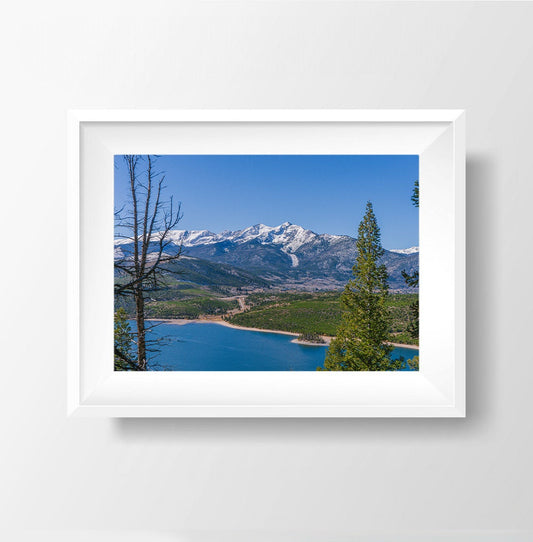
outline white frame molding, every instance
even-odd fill
[[[162,110],[126,111],[78,110],[69,112],[68,279],[68,412],[73,415],[132,417],[465,417],[465,122],[462,110],[262,110],[194,111]],[[113,155],[126,153],[189,154],[415,154],[420,156],[420,372],[364,372],[113,372]]]

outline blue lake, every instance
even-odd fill
[[[327,350],[327,346],[308,346],[291,343],[295,337],[281,334],[235,329],[214,323],[204,323],[193,322],[181,325],[162,323],[151,331],[151,338],[161,338],[160,353],[150,365],[149,370],[172,371],[313,371],[323,364]],[[395,348],[391,356],[395,359],[401,356],[407,359],[419,354],[417,349]]]

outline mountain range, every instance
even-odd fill
[[[176,253],[182,246],[182,256],[178,264],[186,271],[193,267],[197,275],[201,275],[201,269],[207,265],[212,273],[216,265],[222,266],[217,271],[235,278],[239,275],[246,277],[247,286],[253,286],[255,276],[258,288],[266,284],[285,289],[324,290],[342,288],[350,278],[356,255],[356,241],[352,236],[343,235],[319,234],[289,222],[272,227],[262,224],[257,224],[241,230],[214,233],[207,230],[172,230],[169,234],[170,245],[165,249],[168,254]],[[386,250],[382,259],[389,273],[389,286],[393,289],[406,289],[401,273],[404,269],[409,274],[418,269],[418,246],[405,249]],[[132,239],[115,239],[115,254],[117,258],[130,254],[132,246]]]

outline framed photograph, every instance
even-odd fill
[[[69,112],[69,291],[68,402],[70,415],[138,417],[465,417],[465,112],[456,110],[128,111],[77,110]]]

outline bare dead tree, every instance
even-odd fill
[[[145,312],[146,294],[165,286],[165,277],[172,273],[168,265],[178,260],[183,248],[172,245],[169,233],[174,229],[182,217],[181,204],[175,206],[171,197],[166,201],[161,200],[164,187],[164,174],[155,170],[157,158],[153,156],[127,155],[123,157],[128,170],[129,182],[129,203],[115,212],[115,237],[122,241],[115,248],[115,274],[118,279],[115,284],[115,296],[132,297],[135,308],[136,332],[136,360],[127,360],[137,368],[133,370],[146,370],[148,345]]]

